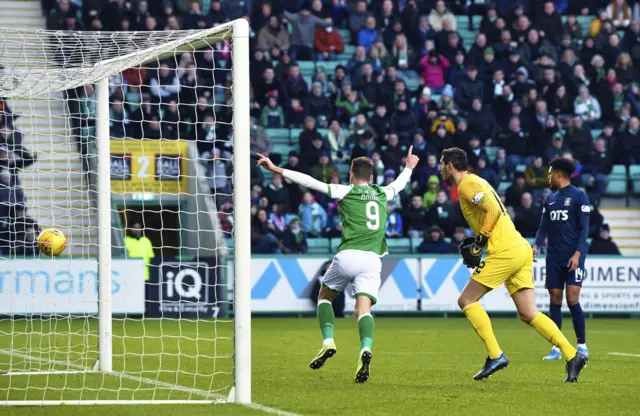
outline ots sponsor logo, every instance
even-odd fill
[[[568,220],[569,216],[568,215],[568,210],[556,210],[550,212],[550,219],[553,221],[564,221]]]

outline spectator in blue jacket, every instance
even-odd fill
[[[376,19],[372,16],[368,16],[366,22],[365,27],[361,29],[358,33],[357,40],[357,45],[365,48],[367,52],[369,51],[376,40],[378,33],[376,27]]]
[[[303,196],[302,202],[299,208],[300,223],[302,231],[308,236],[317,237],[321,235],[327,224],[327,215],[324,208],[314,200],[313,196],[310,192],[306,192]]]
[[[387,220],[385,234],[388,238],[397,238],[402,237],[403,233],[403,224],[402,217],[399,213],[394,211],[392,203],[387,203]]]

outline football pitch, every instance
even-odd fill
[[[316,321],[308,318],[253,318],[253,401],[270,409],[260,409],[228,404],[190,405],[60,406],[56,407],[0,408],[1,415],[59,416],[88,415],[107,416],[264,414],[268,410],[299,414],[390,415],[507,415],[522,414],[637,415],[640,411],[640,321],[636,319],[592,319],[587,321],[587,338],[591,360],[577,384],[564,384],[564,361],[542,362],[550,347],[536,332],[515,318],[493,319],[494,329],[502,348],[510,359],[510,366],[487,380],[476,383],[471,376],[484,365],[485,350],[466,320],[459,318],[405,318],[377,317],[371,377],[368,383],[357,386],[353,380],[359,344],[355,318],[337,319],[335,333],[338,352],[321,370],[311,371],[308,365],[321,343]],[[232,383],[232,322],[172,321],[162,322],[128,320],[114,322],[114,370],[131,372],[157,384],[107,375],[84,374],[0,376],[1,399],[60,399],[95,398],[99,387],[101,399],[201,398],[192,391],[225,392],[224,388]],[[93,329],[79,321],[70,326],[73,337],[28,335],[25,327],[20,327],[21,336],[9,337],[10,321],[0,321],[0,370],[6,371],[11,359],[13,368],[53,369],[52,361],[61,362],[67,358],[79,366],[83,356],[95,357],[95,349],[81,343]],[[565,333],[572,342],[574,337],[570,318],[564,317]],[[171,385],[189,386],[189,391],[173,391]],[[34,328],[34,332],[44,332],[42,327]]]

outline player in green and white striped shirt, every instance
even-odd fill
[[[353,286],[356,298],[355,313],[357,317],[361,344],[355,379],[358,383],[366,382],[369,376],[369,369],[372,356],[371,350],[374,336],[374,320],[370,312],[371,308],[376,302],[381,280],[381,264],[380,257],[388,254],[385,236],[386,216],[386,203],[404,189],[411,176],[412,172],[419,160],[410,147],[406,161],[406,167],[394,182],[384,187],[369,184],[373,181],[373,163],[369,158],[363,157],[353,159],[350,174],[350,185],[326,184],[316,180],[307,175],[275,166],[269,158],[259,154],[258,165],[310,189],[327,194],[332,198],[339,200],[339,209],[342,221],[342,240],[331,265],[322,279],[322,285],[318,299],[317,315],[323,338],[323,346],[310,364],[311,369],[318,369],[337,352],[333,333],[335,318],[331,302],[350,282]]]

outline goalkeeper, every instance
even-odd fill
[[[521,320],[534,328],[546,339],[560,350],[567,361],[566,369],[567,375],[565,382],[576,382],[587,361],[586,357],[574,348],[551,319],[539,312],[536,305],[532,275],[533,255],[528,243],[516,230],[500,199],[494,189],[483,179],[467,172],[468,161],[466,152],[458,148],[450,148],[443,151],[440,170],[443,179],[451,182],[457,186],[463,215],[475,234],[475,238],[467,237],[459,247],[465,265],[474,270],[470,279],[458,299],[458,304],[478,335],[484,343],[489,355],[483,368],[474,376],[475,380],[483,379],[508,366],[509,361],[500,348],[493,332],[490,319],[478,301],[486,294],[504,283],[518,310]],[[482,260],[482,254],[487,249],[487,257]]]
[[[368,157],[358,157],[352,161],[350,173],[350,185],[328,184],[318,181],[307,175],[275,166],[269,158],[259,154],[258,166],[262,166],[272,172],[283,175],[286,179],[339,200],[338,204],[343,227],[341,243],[329,268],[321,280],[322,284],[318,297],[317,315],[323,339],[323,346],[310,364],[311,369],[318,369],[337,352],[334,336],[334,327],[335,317],[331,302],[350,282],[353,286],[356,300],[355,311],[358,321],[361,349],[359,353],[355,379],[358,384],[368,381],[374,334],[374,320],[370,312],[371,308],[376,302],[381,280],[381,257],[388,254],[385,234],[387,201],[391,200],[406,186],[419,159],[413,153],[410,146],[406,160],[406,167],[394,182],[384,187],[369,184],[373,181],[373,163]]]

